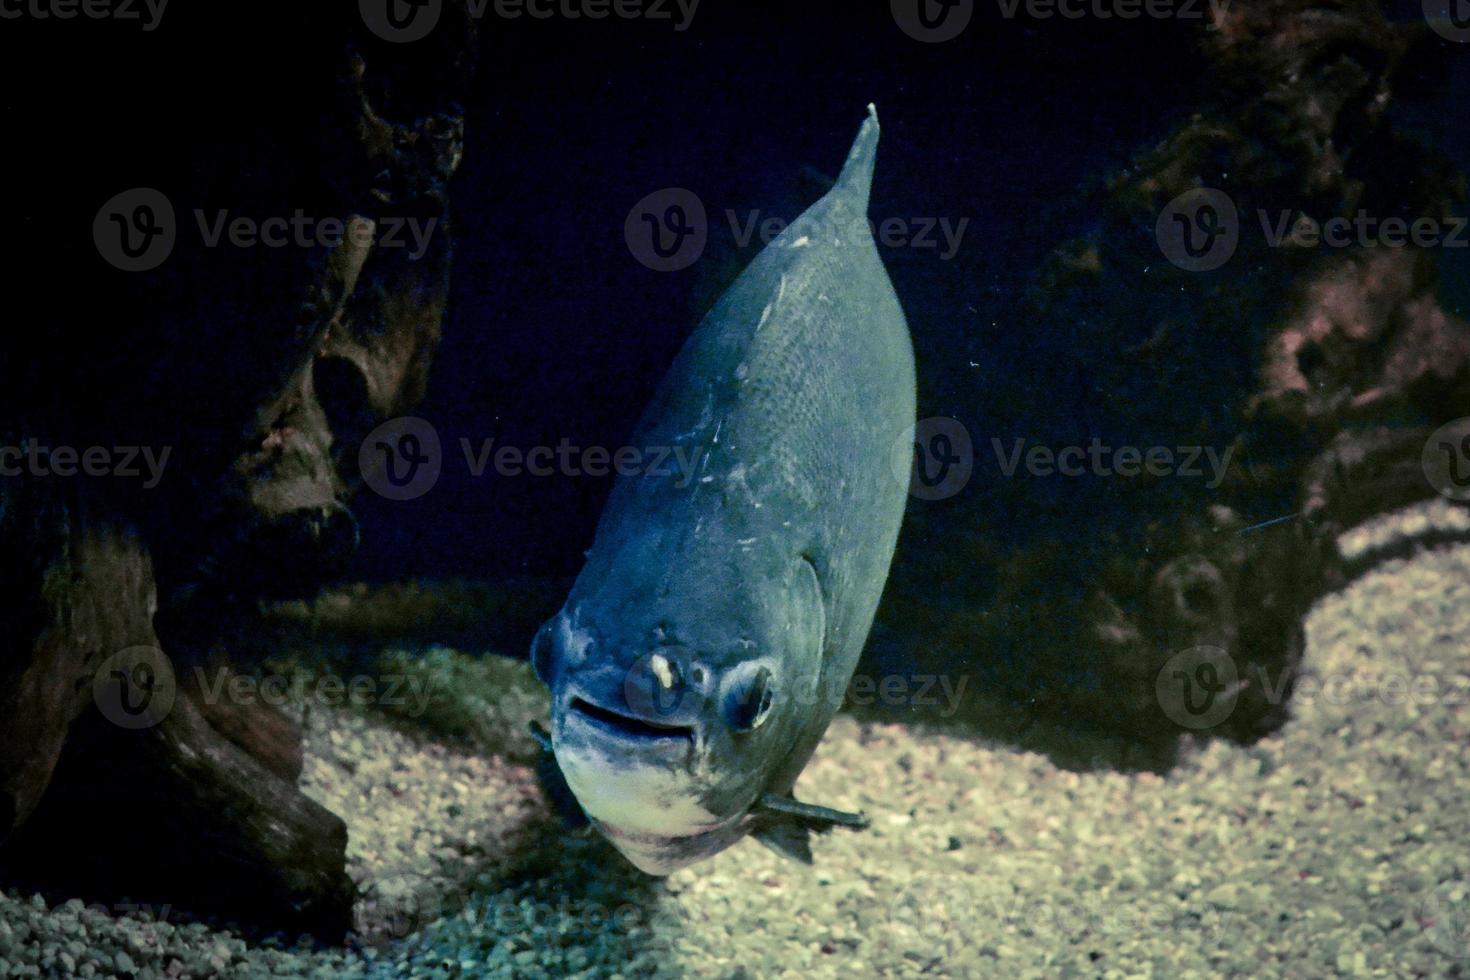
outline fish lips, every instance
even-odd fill
[[[720,851],[743,836],[744,808],[726,816],[711,811],[706,804],[710,789],[699,775],[701,746],[695,726],[663,726],[603,707],[574,687],[560,692],[552,726],[552,742],[559,769],[593,825],[633,864],[648,874],[665,875]]]
[[[577,687],[567,686],[558,692],[552,727],[553,744],[556,751],[588,750],[628,761],[645,760],[645,764],[665,766],[677,764],[692,770],[696,751],[701,747],[700,728],[693,724],[679,724],[658,719],[645,719],[626,710],[607,706],[604,699],[594,698]]]

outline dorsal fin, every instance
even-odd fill
[[[879,125],[875,106],[871,102],[867,108],[868,113],[852,145],[845,163],[834,187],[834,193],[838,193],[859,213],[866,214],[876,155],[876,149],[879,137]]]

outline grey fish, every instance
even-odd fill
[[[584,566],[562,610],[539,630],[531,652],[538,675],[552,690],[551,746],[567,785],[597,828],[637,867],[660,876],[716,853],[750,833],[785,854],[810,862],[809,833],[836,825],[866,826],[863,816],[798,802],[791,791],[840,703],[866,638],[887,576],[906,501],[906,493],[915,410],[914,360],[906,322],[865,218],[879,127],[872,105],[834,187],[763,249],[705,317],[677,357],[638,426],[635,445],[682,451],[699,460],[690,476],[676,469],[622,475],[615,484]]]

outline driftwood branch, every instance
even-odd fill
[[[191,101],[158,103],[171,137],[148,142],[150,173],[184,214],[224,186],[230,211],[270,216],[288,207],[347,227],[339,243],[275,249],[221,249],[182,236],[163,270],[105,280],[109,319],[129,328],[45,340],[7,387],[0,424],[4,444],[139,441],[170,448],[168,479],[146,493],[114,481],[28,476],[0,481],[0,583],[6,595],[0,663],[0,880],[95,899],[146,898],[248,925],[340,940],[351,925],[354,888],[346,873],[344,823],[297,789],[303,763],[300,731],[284,715],[259,702],[235,703],[200,684],[199,666],[229,689],[231,642],[263,597],[311,595],[352,550],[359,532],[348,505],[356,482],[356,446],[383,416],[400,414],[422,396],[442,325],[449,269],[448,183],[463,151],[461,96],[473,67],[474,27],[462,4],[451,4],[432,39],[398,46],[373,38],[353,7],[304,14],[318,57],[279,70],[301,72],[294,104],[271,109],[288,165],[234,165],[262,154],[258,132],[230,116],[260,114],[249,79],[236,91],[221,81],[215,117],[197,121]],[[428,229],[421,255],[386,247],[374,233],[389,218]],[[94,171],[65,189],[66,198],[107,199],[87,182],[116,179]],[[150,61],[190,63],[192,44],[159,48]],[[100,390],[92,368],[99,360],[131,390]],[[281,172],[308,175],[282,193]],[[228,74],[233,60],[221,52],[215,64]]]

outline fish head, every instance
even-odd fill
[[[664,875],[723,850],[759,825],[758,802],[779,782],[795,747],[803,743],[813,723],[824,728],[831,712],[811,703],[822,661],[825,614],[815,569],[801,558],[778,576],[753,576],[710,568],[643,590],[625,575],[609,575],[588,589],[575,588],[564,609],[541,628],[533,645],[532,663],[552,693],[551,744],[565,781],[594,825],[634,864],[648,873]],[[751,582],[771,583],[758,591]]]

